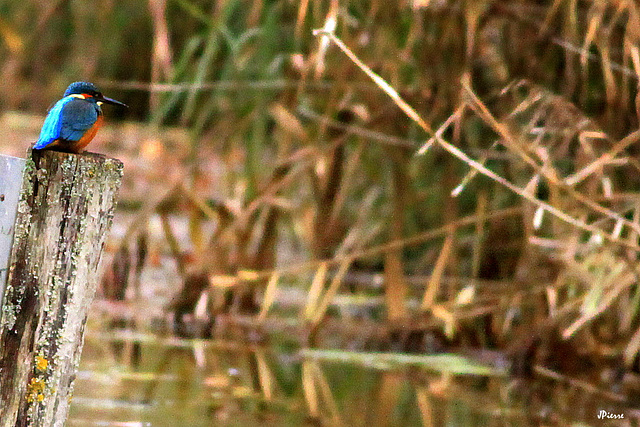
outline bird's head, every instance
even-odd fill
[[[104,97],[98,88],[93,84],[89,82],[73,82],[66,90],[63,96],[72,96],[92,102],[95,102],[99,106],[103,103],[122,106],[123,107],[127,107],[127,105],[119,101],[110,98]]]

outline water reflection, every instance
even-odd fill
[[[330,426],[431,426],[621,425],[619,420],[597,420],[598,409],[626,415],[625,425],[638,425],[636,413],[612,396],[603,396],[571,384],[561,384],[550,379],[533,384],[503,376],[459,375],[445,370],[435,371],[414,365],[391,364],[383,359],[378,363],[358,363],[357,357],[339,358],[333,352],[301,351],[288,344],[258,345],[230,341],[183,339],[122,331],[101,331],[91,328],[87,334],[81,367],[76,380],[69,426],[200,426],[221,425],[254,426],[270,425],[279,426],[315,425]]]

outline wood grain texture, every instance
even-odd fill
[[[73,384],[82,347],[84,327],[88,311],[96,290],[98,266],[107,233],[112,221],[116,193],[121,183],[123,164],[117,160],[90,153],[79,155],[48,151],[33,151],[26,164],[23,184],[16,222],[14,240],[0,326],[0,426],[63,426],[67,415]]]

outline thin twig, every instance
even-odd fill
[[[476,224],[477,219],[477,215],[470,215],[447,224],[447,225],[423,232],[410,237],[391,241],[386,243],[369,248],[352,252],[343,256],[339,256],[326,260],[314,260],[291,265],[277,269],[253,272],[238,277],[235,283],[256,284],[275,273],[279,274],[281,277],[300,273],[305,271],[318,269],[322,263],[326,263],[327,267],[338,265],[350,258],[354,260],[374,257],[392,251],[396,251],[405,247],[415,245],[438,238],[449,233],[452,229],[456,229]],[[483,216],[485,220],[505,218],[520,214],[523,210],[522,206],[517,206],[488,213]]]
[[[333,42],[366,74],[382,89],[383,89],[406,114],[424,130],[431,135],[433,132],[430,125],[426,123],[414,109],[399,95],[397,91],[359,59],[334,33],[326,31],[322,29],[318,29],[313,31],[314,36],[326,36]]]
[[[296,89],[300,83],[300,80],[288,79],[275,79],[273,80],[233,81],[224,81],[193,83],[189,82],[179,83],[151,83],[139,81],[127,81],[105,80],[98,81],[97,83],[101,88],[125,90],[131,90],[158,93],[188,92],[193,90],[200,91],[220,91],[273,90]],[[308,88],[316,90],[325,90],[330,89],[335,86],[336,82],[325,80],[306,82]],[[370,89],[373,85],[363,82],[355,82],[351,84],[362,89]]]
[[[418,143],[409,139],[401,138],[369,130],[358,126],[341,124],[341,122],[324,117],[304,107],[299,107],[297,111],[302,117],[317,121],[331,128],[342,130],[361,137],[388,145],[410,148],[414,148]]]

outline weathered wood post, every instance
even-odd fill
[[[27,160],[21,190],[0,325],[0,426],[62,426],[66,420],[74,379],[82,348],[84,327],[88,310],[94,296],[97,284],[97,269],[108,229],[112,221],[116,194],[121,182],[123,166],[120,161],[95,154],[79,155],[48,151],[40,152],[34,151]]]

